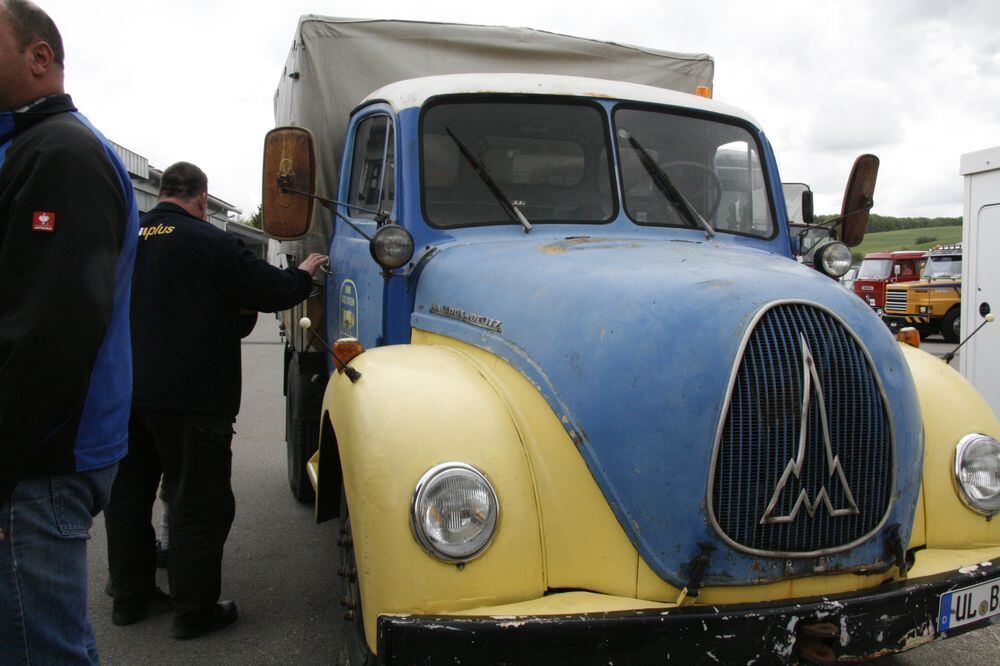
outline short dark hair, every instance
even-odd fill
[[[185,199],[191,199],[207,191],[207,176],[200,168],[190,162],[177,162],[166,169],[163,173],[160,184],[159,197],[173,197]]]
[[[64,49],[61,36],[54,22],[43,10],[33,3],[27,0],[0,0],[0,5],[6,8],[19,49],[23,52],[33,41],[40,40],[47,42],[53,51],[53,60],[59,67],[64,67]]]

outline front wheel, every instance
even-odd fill
[[[353,536],[345,489],[342,485],[340,501],[340,535],[339,539],[341,568],[337,571],[342,581],[341,589],[342,593],[341,604],[345,609],[344,618],[346,626],[345,637],[348,664],[355,666],[365,666],[375,663],[375,656],[370,650],[366,641],[359,582],[355,555],[353,545]]]
[[[953,343],[958,342],[960,338],[960,309],[954,308],[945,315],[942,321],[940,329],[943,337],[946,342]]]

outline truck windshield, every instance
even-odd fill
[[[717,231],[771,237],[775,230],[756,141],[744,127],[703,118],[675,114],[666,110],[624,106],[615,111],[614,122],[620,162],[625,212],[637,224],[665,226],[692,226],[681,213],[658,188],[633,146],[638,142],[699,214]]]
[[[932,257],[928,258],[922,277],[926,279],[957,278],[962,276],[962,256],[946,256]]]
[[[613,188],[605,119],[599,105],[543,100],[536,102],[500,98],[472,99],[457,97],[427,106],[421,121],[421,157],[424,216],[430,224],[443,227],[495,224],[520,224],[490,190],[450,135],[458,136],[504,193],[531,223],[598,223],[611,221],[618,207]]]
[[[892,259],[864,259],[862,263],[856,279],[860,280],[871,279],[884,279],[889,278],[892,264]]]

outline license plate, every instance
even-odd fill
[[[990,581],[976,585],[942,594],[939,601],[939,631],[944,631],[952,629],[996,615],[1000,613],[1000,581]]]

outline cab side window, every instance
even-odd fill
[[[350,187],[348,203],[363,208],[388,212],[392,210],[394,199],[394,136],[393,127],[389,117],[384,115],[377,115],[362,120],[358,126],[355,136],[352,162]],[[374,213],[351,208],[350,215],[356,218],[374,218]]]

